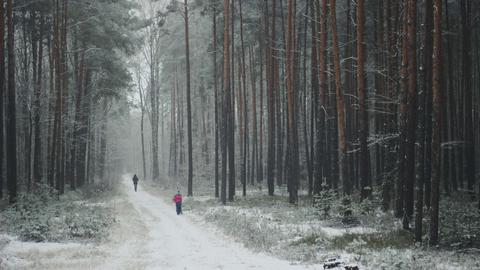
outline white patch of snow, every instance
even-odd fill
[[[194,224],[188,216],[177,216],[173,205],[168,205],[162,200],[149,194],[140,187],[136,194],[129,186],[129,180],[125,177],[124,181],[129,200],[143,219],[148,230],[147,242],[142,244],[144,248],[143,261],[147,263],[145,269],[227,269],[240,270],[253,268],[262,269],[317,269],[313,266],[301,265],[293,265],[288,262],[273,258],[263,254],[255,254],[221,234],[215,234],[211,231],[202,229],[198,224]],[[133,235],[136,229],[132,228]]]

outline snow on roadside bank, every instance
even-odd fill
[[[103,252],[91,244],[72,243],[30,242],[23,242],[14,237],[6,235],[0,235],[0,242],[5,243],[2,249],[0,245],[0,269],[10,270],[35,269],[91,269],[102,260]],[[90,258],[87,260],[84,258]]]
[[[180,217],[176,215],[173,204],[168,200],[150,194],[141,186],[136,194],[130,187],[130,180],[125,177],[124,182],[125,187],[129,187],[125,191],[136,210],[142,216],[148,231],[148,242],[144,244],[146,251],[143,255],[148,263],[146,269],[193,269],[197,270],[222,269],[242,270],[251,268],[284,270],[297,269],[323,269],[319,266],[293,265],[289,262],[268,256],[262,253],[256,253],[247,249],[230,237],[226,237],[222,234],[208,226],[191,219],[190,210]]]
[[[262,251],[277,257],[300,263],[312,263],[321,264],[325,259],[336,258],[346,264],[353,263],[359,265],[360,269],[420,269],[480,269],[480,251],[464,252],[460,250],[450,251],[438,249],[431,247],[417,247],[408,238],[412,236],[395,226],[382,226],[368,227],[364,226],[346,227],[333,227],[334,223],[322,220],[310,214],[308,207],[293,207],[275,197],[257,197],[240,198],[225,207],[211,196],[209,201],[204,195],[200,201],[195,197],[186,199],[186,215],[193,215],[197,221],[218,230],[255,251]]]

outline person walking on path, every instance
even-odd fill
[[[175,194],[172,200],[176,205],[176,209],[177,215],[183,214],[182,211],[182,194],[181,196],[180,191],[177,191],[177,194]]]
[[[132,181],[133,179],[134,189],[136,193],[137,191],[137,187],[139,179],[138,178],[135,173],[133,177]]]

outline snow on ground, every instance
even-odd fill
[[[9,242],[5,248],[0,251],[0,269],[14,269],[18,270],[25,269],[93,269],[102,262],[104,254],[92,244],[68,243],[44,243],[22,242],[14,238],[10,238]]]
[[[129,186],[126,192],[135,209],[143,216],[148,233],[149,242],[145,243],[146,251],[143,255],[148,263],[145,269],[271,269],[321,269],[308,266],[291,265],[290,263],[261,254],[255,254],[233,241],[221,235],[215,235],[211,231],[203,229],[196,224],[187,216],[177,216],[173,205],[168,205],[161,199],[153,196],[143,190],[141,186],[136,194]],[[125,186],[130,184],[129,179],[124,179]]]
[[[317,227],[325,236],[330,237],[336,237],[341,236],[345,234],[366,234],[373,233],[377,232],[377,230],[373,228],[359,226],[348,228],[338,228],[322,226]]]
[[[287,269],[323,269],[319,266],[309,265],[297,265],[259,253],[254,253],[224,235],[197,223],[187,216],[177,216],[173,205],[166,204],[164,199],[149,194],[140,184],[138,192],[134,192],[128,176],[122,178],[122,191],[125,199],[112,201],[118,222],[113,226],[110,239],[100,245],[80,243],[26,243],[10,237],[3,237],[5,243],[4,248],[0,247],[0,269],[120,269],[160,269],[164,270],[207,269],[274,269],[278,270]]]

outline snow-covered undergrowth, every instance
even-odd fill
[[[467,249],[459,249],[445,248],[452,242],[448,236],[444,236],[444,246],[439,248],[415,245],[412,233],[401,229],[401,225],[390,212],[384,212],[372,205],[381,205],[374,202],[354,203],[358,198],[351,198],[350,202],[331,198],[328,209],[313,207],[311,199],[302,196],[298,206],[289,205],[287,196],[268,196],[256,190],[249,190],[247,197],[237,196],[235,201],[223,206],[215,199],[202,196],[185,199],[185,214],[193,214],[199,220],[214,224],[224,232],[251,249],[269,253],[275,256],[300,263],[318,263],[332,257],[340,257],[342,261],[359,264],[362,269],[480,269],[480,262],[477,258],[480,254],[480,250],[471,246]],[[463,239],[469,235],[471,239],[476,239],[474,234],[480,227],[472,228],[479,219],[460,225],[452,218],[464,220],[459,214],[471,219],[474,214],[464,211],[452,213],[443,212],[444,224],[441,229],[441,234],[447,234],[456,239]],[[453,226],[460,227],[460,231],[456,231],[454,236],[448,232]],[[466,233],[469,229],[471,234]]]
[[[105,186],[94,185],[85,189],[73,192],[69,192],[59,197],[54,194],[52,190],[46,186],[41,186],[37,187],[35,192],[21,194],[18,199],[17,203],[0,212],[0,232],[18,237],[20,241],[43,242],[60,242],[70,240],[100,240],[108,234],[109,226],[114,222],[114,218],[109,207],[105,205],[96,203],[98,199],[99,194],[105,194]]]

